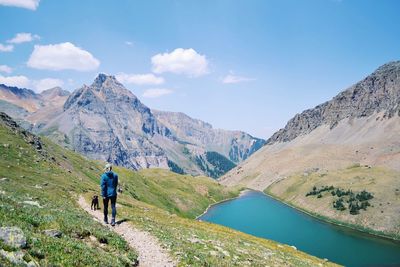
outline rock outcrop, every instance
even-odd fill
[[[16,227],[0,227],[0,240],[6,245],[12,248],[18,249],[21,248],[25,248],[27,244],[26,238],[23,232],[20,228]]]

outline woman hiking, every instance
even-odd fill
[[[111,203],[112,214],[111,225],[115,227],[116,207],[117,192],[118,184],[118,175],[112,171],[112,165],[108,163],[107,163],[105,167],[104,172],[101,177],[101,192],[103,200],[104,212],[104,223],[108,225],[108,206],[109,200]]]

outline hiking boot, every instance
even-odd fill
[[[115,226],[115,218],[112,218],[111,222],[111,226]]]
[[[108,224],[108,219],[106,218],[104,218],[104,223],[107,224]]]

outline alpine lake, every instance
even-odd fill
[[[400,242],[390,240],[363,233],[346,227],[338,226],[324,222],[286,205],[258,191],[247,191],[239,197],[210,207],[205,214],[197,219],[222,225],[256,236],[277,241],[286,244],[294,246],[298,249],[307,253],[345,266],[368,267],[389,267],[400,266]]]

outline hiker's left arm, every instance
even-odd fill
[[[103,198],[107,196],[107,187],[106,182],[102,174],[101,181],[101,193]]]

